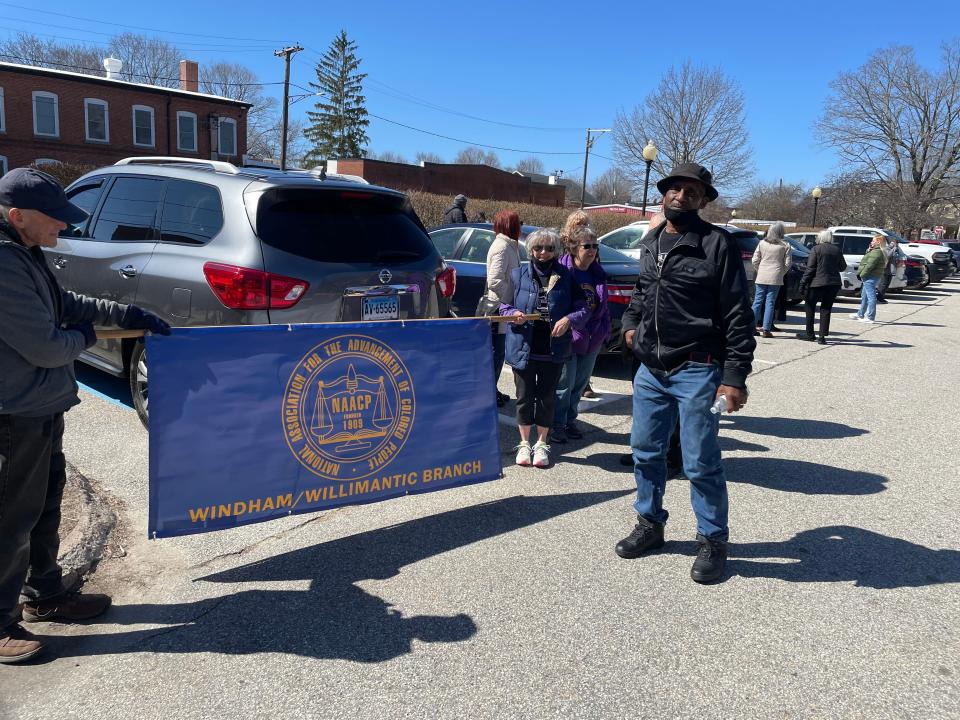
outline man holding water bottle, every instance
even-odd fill
[[[682,163],[656,185],[663,195],[666,220],[641,240],[641,268],[629,307],[623,317],[624,341],[641,363],[634,379],[631,442],[638,496],[634,504],[639,519],[631,534],[616,545],[616,553],[622,558],[635,558],[664,545],[664,527],[669,515],[662,505],[666,482],[666,457],[670,435],[679,416],[684,470],[691,486],[691,501],[697,520],[698,553],[690,574],[694,581],[705,584],[720,579],[726,566],[728,498],[718,439],[719,419],[717,400],[722,396],[728,413],[741,409],[747,402],[746,378],[750,371],[755,346],[753,318],[740,249],[727,232],[700,219],[699,211],[718,197],[709,170],[695,163]]]

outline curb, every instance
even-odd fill
[[[60,551],[58,561],[65,572],[75,571],[80,575],[89,574],[103,557],[110,536],[118,521],[116,513],[92,481],[79,472],[75,467],[67,463],[67,480],[64,492],[65,498],[70,495],[69,501],[77,504],[77,520],[75,525],[61,541]]]

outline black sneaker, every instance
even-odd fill
[[[815,336],[811,334],[804,332],[797,332],[796,335],[797,339],[808,341],[815,341]]]
[[[727,543],[722,541],[710,539],[698,534],[697,539],[699,546],[697,556],[691,570],[691,578],[697,583],[709,583],[718,580],[724,573],[727,557]]]
[[[567,442],[567,438],[563,428],[552,428],[548,438],[549,443],[554,444],[564,444]]]
[[[630,534],[616,545],[615,551],[618,556],[628,559],[637,558],[649,550],[661,548],[664,544],[664,524],[652,522],[642,516],[638,515],[638,522]]]
[[[583,433],[575,421],[571,421],[567,423],[564,429],[566,436],[571,439],[583,439]]]
[[[820,338],[819,336],[816,342],[821,345],[826,345],[828,344],[825,338],[821,336]]]

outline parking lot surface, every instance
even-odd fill
[[[882,324],[867,326],[845,319],[855,303],[841,300],[834,312],[835,342],[825,347],[792,339],[803,318],[794,310],[776,339],[758,339],[749,405],[721,421],[721,439],[730,489],[730,577],[714,586],[691,582],[695,527],[685,480],[669,481],[665,503],[671,514],[664,551],[636,560],[620,560],[612,548],[633,526],[633,474],[618,463],[629,427],[630,388],[618,358],[603,359],[593,383],[601,399],[583,404],[584,440],[554,447],[556,464],[547,470],[510,466],[517,434],[506,407],[500,427],[505,476],[495,482],[203,535],[152,542],[146,540],[147,436],[133,410],[90,393],[67,417],[67,459],[122,504],[131,543],[125,558],[105,564],[90,583],[113,592],[116,603],[100,625],[36,628],[50,640],[46,661],[0,671],[0,717],[195,718],[219,717],[494,718],[960,718],[960,514],[956,436],[957,360],[960,355],[960,282],[948,281],[921,292],[901,294],[877,310]],[[508,368],[499,389],[514,395]]]

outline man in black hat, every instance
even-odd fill
[[[66,477],[62,444],[64,412],[79,402],[72,361],[96,342],[95,323],[169,334],[170,326],[161,319],[135,306],[99,300],[63,291],[47,265],[41,248],[57,246],[59,232],[86,219],[86,212],[69,202],[56,179],[32,168],[17,168],[0,179],[0,663],[21,662],[42,650],[41,641],[19,625],[21,610],[24,622],[73,622],[93,618],[108,609],[111,599],[107,595],[79,593],[77,579],[64,576],[58,563],[60,508]]]
[[[463,223],[467,223],[467,217],[465,211],[467,200],[466,196],[459,194],[454,199],[452,206],[445,211],[443,220],[445,224]]]
[[[662,506],[666,480],[666,457],[671,433],[679,416],[684,471],[691,484],[691,501],[697,520],[698,553],[690,574],[695,581],[703,583],[718,580],[725,570],[728,535],[728,498],[718,439],[719,415],[710,410],[723,395],[728,413],[741,409],[747,402],[746,378],[750,371],[755,344],[752,314],[740,250],[727,232],[702,220],[698,212],[717,197],[710,172],[695,163],[682,163],[656,184],[663,196],[665,220],[641,240],[640,273],[628,308],[623,317],[624,342],[641,362],[634,379],[631,443],[638,494],[635,506],[639,519],[633,531],[616,545],[617,555],[631,559],[664,545],[664,526],[669,514]]]

